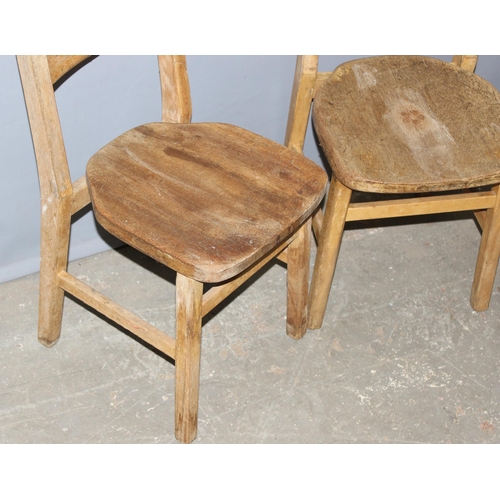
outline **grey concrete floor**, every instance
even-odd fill
[[[466,215],[456,218],[437,217],[415,224],[416,218],[377,226],[349,226],[345,233],[324,326],[296,341],[285,336],[286,269],[279,263],[269,266],[204,322],[198,433],[197,443],[500,443],[500,294],[497,279],[488,312],[475,313],[469,305],[470,290],[480,234],[472,218]],[[36,342],[38,278],[37,274],[0,285],[0,443],[174,443],[174,365],[168,360],[67,296],[61,340],[50,350]],[[71,272],[167,332],[174,327],[174,289],[172,272],[127,248],[107,252],[71,263]]]

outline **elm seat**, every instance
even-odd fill
[[[130,130],[112,141],[95,154],[87,164],[87,180],[96,217],[102,226],[125,242],[178,272],[196,280],[213,283],[227,280],[242,272],[293,234],[315,209],[324,186],[324,175],[313,162],[302,158],[298,161],[295,153],[272,141],[235,126],[213,123],[186,124],[150,123]]]
[[[269,140],[235,126],[211,123],[191,124],[191,102],[185,56],[158,56],[162,101],[162,122],[139,126],[119,136],[94,154],[87,164],[87,175],[72,183],[54,93],[54,84],[88,61],[85,56],[17,56],[35,150],[41,190],[41,255],[38,332],[39,341],[50,348],[60,338],[64,295],[69,293],[175,360],[175,436],[182,442],[192,442],[197,434],[202,318],[275,256],[287,264],[287,308],[286,333],[296,340],[306,333],[311,216],[323,197],[327,180],[324,170],[301,155]],[[113,235],[176,271],[176,336],[167,335],[69,273],[67,268],[71,217],[92,202],[97,220]],[[204,282],[213,284],[205,293]]]
[[[473,73],[458,69],[452,64],[426,57],[412,57],[388,56],[356,60],[339,66],[320,88],[315,98],[313,109],[314,126],[323,150],[339,181],[351,189],[359,191],[387,193],[433,192],[489,185],[500,182],[500,95],[493,86]]]
[[[319,243],[308,300],[308,328],[321,328],[326,309],[345,223],[349,221],[463,211],[473,211],[482,229],[482,235],[471,294],[471,305],[477,312],[488,308],[500,253],[500,199],[498,195],[500,179],[500,94],[492,85],[473,73],[477,60],[477,56],[454,56],[452,63],[421,56],[381,56],[351,61],[341,65],[331,73],[318,72],[318,56],[298,56],[285,144],[298,152],[302,151],[311,105],[314,125],[322,149],[332,170],[332,178],[324,213],[320,211],[314,216],[313,227]],[[352,190],[364,192],[400,195],[386,200],[356,203],[351,202]],[[471,192],[469,188],[491,187]]]

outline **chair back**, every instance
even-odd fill
[[[17,58],[32,135],[40,183],[42,211],[47,211],[49,207],[70,204],[72,214],[87,205],[90,201],[84,176],[72,184],[55,95],[55,90],[61,82],[94,58],[86,55],[63,55],[41,56],[24,55]],[[162,121],[178,123],[190,123],[192,114],[190,91],[185,56],[164,56],[158,56],[162,102]]]

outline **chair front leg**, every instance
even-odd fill
[[[500,252],[500,186],[496,185],[492,189],[497,195],[495,206],[487,210],[486,214],[475,272],[472,288],[470,303],[474,310],[479,311],[483,311],[488,309],[499,260]]]
[[[288,247],[287,254],[287,264],[288,268],[287,277],[287,322],[286,329],[288,335],[295,339],[301,339],[307,330],[307,305],[309,274],[310,256],[311,217],[309,218],[298,231],[297,236]]]
[[[308,329],[318,329],[322,326],[334,273],[348,209],[352,191],[333,176],[330,187],[318,244],[318,249],[314,267],[308,304]]]
[[[201,344],[202,314],[203,284],[178,273],[176,281],[176,320],[175,375],[176,379],[175,388],[175,436],[181,443],[191,443],[197,435]]]

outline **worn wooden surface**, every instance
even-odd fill
[[[467,211],[491,208],[495,205],[497,197],[494,192],[488,191],[461,193],[450,195],[437,195],[370,202],[351,203],[347,214],[346,221],[355,221],[421,215]]]
[[[475,74],[439,60],[422,57],[397,57],[381,56],[347,63],[339,66],[321,87],[316,95],[313,111],[314,125],[323,149],[334,172],[341,182],[352,189],[383,193],[424,192],[455,189],[492,184],[500,181],[500,98],[495,88]]]
[[[478,55],[454,55],[452,59],[452,63],[462,68],[467,71],[474,72],[477,64],[478,59]]]
[[[297,56],[295,72],[285,138],[285,145],[297,152],[302,152],[309,118],[311,109],[311,105],[314,94],[317,76],[318,62],[318,55],[306,56]]]
[[[188,76],[187,67],[186,56],[181,55],[175,56],[158,56],[158,60],[160,72],[160,80],[162,96],[162,122],[187,123],[191,122],[192,112],[192,107]]]
[[[49,69],[52,83],[56,83],[59,79],[78,65],[90,57],[89,55],[52,55],[46,57],[49,65]]]
[[[38,331],[39,341],[48,347],[56,343],[60,335],[64,294],[58,283],[58,273],[66,270],[67,265],[73,196],[73,190],[53,91],[52,78],[46,58],[42,56],[18,56],[18,64],[21,75],[31,129],[40,182],[41,223],[40,276]]]
[[[180,442],[189,443],[195,440],[197,433],[199,387],[199,379],[201,352],[202,310],[203,284],[179,274],[176,280],[176,340],[175,344],[176,374],[175,403],[175,435]]]
[[[488,309],[499,260],[500,252],[500,198],[498,194],[500,190],[500,186],[493,186],[492,192],[496,194],[495,204],[485,212],[484,222],[482,228],[483,233],[479,250],[470,299],[471,305],[476,311],[483,311]]]
[[[322,324],[328,300],[335,269],[352,192],[352,190],[345,186],[334,177],[331,183],[321,231],[318,235],[318,247],[308,299],[308,327],[312,329],[319,329]]]
[[[298,235],[288,247],[288,272],[287,277],[288,281],[287,314],[287,334],[294,339],[299,339],[303,337],[307,329],[307,307],[308,293],[309,271],[310,247],[311,225],[309,218],[308,221],[298,230]]]
[[[17,56],[35,149],[41,189],[41,256],[39,318],[39,341],[51,347],[60,337],[64,295],[66,291],[174,359],[176,364],[175,430],[180,442],[191,442],[197,435],[198,395],[202,317],[271,260],[290,248],[287,323],[287,331],[293,338],[300,338],[306,331],[306,298],[308,293],[309,253],[309,219],[324,195],[327,175],[321,168],[290,149],[234,126],[219,124],[191,124],[191,103],[185,56],[159,56],[163,122],[144,125],[127,132],[100,150],[89,162],[86,177],[71,181],[54,93],[54,84],[85,60],[86,56]],[[176,338],[167,335],[67,272],[71,216],[90,203],[91,194],[96,217],[112,234],[177,271]],[[203,295],[203,282],[222,282]]]
[[[327,175],[316,164],[276,143],[234,126],[213,123],[185,124],[152,123],[138,127],[122,135],[100,150],[88,163],[87,176],[97,220],[108,230],[127,243],[186,276],[205,282],[220,282],[238,275],[291,235],[311,214],[322,197]]]

